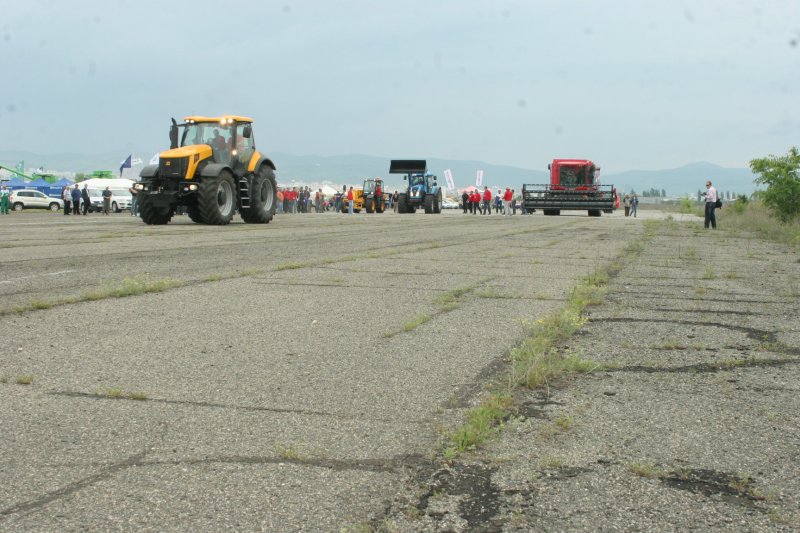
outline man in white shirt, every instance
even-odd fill
[[[705,196],[705,215],[704,226],[707,230],[710,224],[713,229],[717,228],[716,221],[715,212],[718,195],[716,188],[712,186],[712,182],[710,180],[705,183],[707,188],[703,196]]]

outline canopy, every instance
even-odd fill
[[[70,186],[74,184],[74,181],[64,177],[51,184],[52,187],[59,187]]]
[[[2,184],[6,185],[10,189],[18,189],[27,187],[28,183],[18,178],[14,178],[8,181],[3,181]]]
[[[28,183],[27,182],[27,187],[32,188],[47,188],[51,187],[51,183],[50,183],[42,178],[40,178],[35,180]]]

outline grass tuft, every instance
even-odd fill
[[[24,374],[26,375],[21,375],[16,378],[16,383],[22,385],[28,385],[32,384],[34,380],[34,376],[29,374]]]
[[[467,414],[467,422],[461,427],[449,436],[449,445],[444,456],[451,457],[464,451],[474,449],[484,442],[495,432],[497,427],[509,414],[509,409],[513,403],[510,395],[500,394],[493,394],[484,399],[479,406],[469,410]]]

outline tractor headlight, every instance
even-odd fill
[[[134,188],[135,190],[139,190],[141,191],[146,190],[146,188],[144,184],[140,183],[136,183],[134,184]]]

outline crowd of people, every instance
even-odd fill
[[[63,204],[63,211],[64,215],[68,215],[72,214],[79,215],[87,215],[92,209],[91,199],[87,184],[81,189],[78,182],[71,187],[66,185],[62,190],[61,197]],[[103,202],[102,213],[108,215],[111,208],[111,201],[112,193],[108,185],[102,192],[102,198]]]
[[[476,188],[470,192],[465,190],[461,195],[463,213],[479,214],[487,215],[491,214],[493,208],[495,214],[502,214],[508,216],[516,215],[517,209],[520,209],[521,214],[525,214],[523,205],[519,202],[514,190],[507,187],[503,193],[499,188],[493,196],[492,192],[487,185],[482,192]]]

